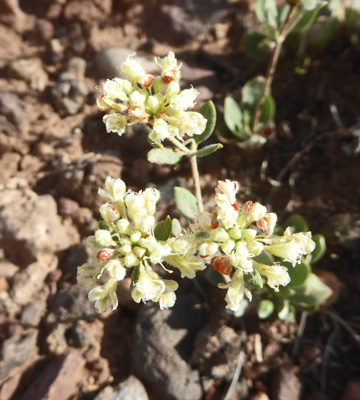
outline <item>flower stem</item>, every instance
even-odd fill
[[[257,133],[257,131],[261,116],[262,108],[271,88],[272,83],[278,62],[282,46],[285,40],[288,33],[291,20],[297,7],[296,5],[292,5],[288,13],[279,35],[279,36],[276,42],[276,46],[273,53],[267,70],[265,84],[259,101],[256,107],[254,119],[252,126],[252,132]]]
[[[199,212],[203,212],[204,210],[200,184],[200,180],[197,162],[196,156],[197,146],[196,142],[194,141],[191,142],[191,151],[179,141],[175,138],[171,137],[167,139],[172,142],[178,149],[187,155],[192,152],[192,155],[188,157],[190,161],[191,169],[194,182],[195,189],[195,193],[198,203]]]

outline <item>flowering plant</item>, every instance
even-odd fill
[[[104,189],[99,189],[98,194],[105,202],[100,208],[102,219],[94,236],[88,237],[88,244],[94,251],[94,260],[78,268],[78,283],[92,287],[89,296],[99,313],[118,306],[116,292],[119,281],[131,274],[131,295],[136,303],[151,301],[159,303],[161,310],[174,306],[178,284],[175,280],[164,279],[157,271],[156,265],[161,266],[164,271],[171,273],[173,268],[179,269],[182,278],[194,278],[196,273],[212,265],[222,276],[224,281],[219,287],[227,290],[226,298],[227,308],[238,312],[245,295],[251,301],[252,291],[263,287],[264,280],[273,291],[279,291],[279,286],[286,286],[291,280],[289,273],[300,262],[303,255],[309,254],[316,248],[309,232],[292,233],[289,228],[280,236],[273,235],[277,219],[276,214],[267,211],[265,206],[249,201],[242,205],[235,200],[240,184],[231,180],[219,181],[215,190],[215,208],[210,212],[204,210],[197,166],[197,157],[207,156],[222,147],[218,144],[211,144],[198,150],[198,146],[213,133],[216,117],[215,106],[209,101],[197,113],[187,109],[194,106],[198,93],[194,88],[179,90],[180,68],[172,51],[165,58],[155,58],[156,63],[161,69],[161,74],[156,77],[146,73],[137,60],[130,55],[121,66],[121,70],[128,79],[115,78],[104,83],[104,94],[98,101],[99,108],[107,113],[104,117],[107,131],[114,131],[121,135],[128,124],[143,123],[150,127],[149,139],[154,148],[148,155],[149,161],[161,164],[175,164],[184,156],[190,160],[195,189],[196,197],[184,188],[175,188],[175,201],[180,211],[191,222],[187,230],[181,227],[179,220],[168,217],[156,224],[155,211],[160,195],[158,189],[148,188],[137,193],[127,189],[125,183],[120,179],[107,178]],[[274,262],[263,263],[259,257],[264,252],[273,256]],[[161,146],[163,140],[169,140],[177,150]]]

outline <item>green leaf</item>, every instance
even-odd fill
[[[295,290],[295,294],[291,298],[291,302],[301,307],[307,308],[311,308],[319,306],[327,300],[332,294],[332,290],[317,277],[314,273],[310,273],[308,277],[305,282],[301,285],[293,288]]]
[[[211,100],[203,104],[198,111],[201,114],[207,119],[206,127],[204,131],[202,134],[194,136],[194,139],[197,144],[199,144],[203,142],[209,138],[213,132],[215,128],[216,122],[216,109],[214,104]]]
[[[179,236],[181,234],[182,230],[181,225],[178,219],[174,218],[173,220],[172,218],[172,235],[175,237]]]
[[[317,8],[321,8],[327,4],[327,1],[317,0],[302,0],[301,3],[302,8],[306,10],[313,10]]]
[[[255,288],[259,289],[263,287],[263,282],[261,274],[255,269],[254,268],[253,272],[248,273],[244,273],[244,279],[245,283],[253,288]]]
[[[307,40],[314,45],[323,47],[328,45],[335,39],[337,30],[339,24],[338,20],[334,18],[332,19],[319,17],[315,22],[310,29],[307,34]]]
[[[154,230],[154,234],[155,238],[159,241],[166,241],[170,237],[172,230],[172,222],[170,216],[166,216],[168,217],[164,220],[159,222],[156,226]]]
[[[243,111],[244,115],[243,120],[245,125],[251,126],[253,122],[257,105],[259,102],[263,92],[266,79],[262,76],[258,76],[246,82],[242,90],[242,98],[241,107]],[[262,108],[261,121],[262,122],[266,121],[267,124],[273,119],[275,111],[275,103],[271,95],[269,94],[266,99]]]
[[[216,271],[212,268],[207,268],[205,272],[205,279],[209,282],[214,286],[216,286],[220,283],[222,283],[224,282],[223,277],[220,273]]]
[[[287,16],[290,9],[290,5],[286,2],[284,2],[278,9],[278,16],[277,25],[279,29],[285,22]]]
[[[104,222],[106,221],[99,221],[98,224],[99,229],[106,230],[110,231],[111,230],[109,226]]]
[[[227,126],[231,131],[234,134],[239,131],[242,127],[242,111],[238,103],[231,97],[227,97],[225,98],[224,107],[224,119]]]
[[[315,9],[311,11],[307,11],[305,14],[295,26],[291,31],[294,32],[302,32],[306,30],[315,20],[318,14],[321,7]]]
[[[217,126],[217,128],[220,135],[220,136],[226,140],[236,140],[236,138],[232,132],[227,126],[226,123],[222,123]]]
[[[213,153],[222,148],[223,148],[223,145],[219,143],[215,144],[212,144],[204,147],[196,152],[196,157],[203,157]]]
[[[269,317],[273,312],[275,308],[274,304],[272,301],[268,300],[261,300],[257,305],[257,309],[258,317],[261,319],[265,319]]]
[[[156,163],[161,165],[166,164],[172,165],[177,163],[183,158],[184,154],[184,153],[180,152],[176,152],[172,149],[167,147],[165,147],[160,149],[153,149],[149,151],[147,157],[148,161],[152,163]]]
[[[291,263],[285,261],[281,263],[288,269],[288,272],[291,280],[289,284],[288,285],[289,287],[298,286],[304,283],[308,276],[311,271],[310,265],[308,265],[303,259],[302,262],[297,264],[293,267]]]
[[[275,102],[272,96],[267,96],[262,107],[262,111],[261,115],[260,120],[265,126],[271,123],[274,119],[276,108]]]
[[[320,234],[317,234],[312,236],[312,240],[314,241],[316,245],[314,250],[313,251],[310,255],[309,259],[309,263],[312,265],[316,263],[322,259],[326,252],[326,240],[324,236]]]
[[[191,221],[193,220],[193,215],[199,213],[198,205],[196,197],[190,192],[188,190],[181,187],[174,187],[174,196],[177,207],[181,213],[184,217]]]
[[[285,227],[290,227],[291,232],[294,233],[305,232],[309,231],[309,227],[307,222],[303,217],[302,215],[298,214],[293,214],[287,218],[284,224]]]
[[[262,264],[269,265],[273,265],[274,261],[272,254],[264,250],[262,253],[257,256],[253,257],[254,261],[255,261]]]
[[[274,26],[277,26],[277,22],[278,12],[275,0],[256,0],[255,7],[255,11],[258,19],[263,23],[268,23]]]
[[[251,32],[247,34],[246,33],[245,37],[243,41],[243,45],[246,56],[255,61],[263,61],[267,59],[269,57],[261,50],[260,46],[260,43],[265,39],[265,35],[259,32]]]

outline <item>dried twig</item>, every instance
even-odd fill
[[[245,353],[243,349],[242,348],[239,354],[239,357],[235,372],[232,381],[224,399],[225,400],[230,400],[235,390],[237,382],[238,382],[241,372],[245,359]]]

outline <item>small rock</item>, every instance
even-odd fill
[[[280,369],[273,375],[272,382],[272,400],[300,400],[301,397],[302,387],[301,381],[299,379],[291,370],[291,366],[287,366]]]
[[[225,325],[215,325],[211,324],[204,327],[199,333],[195,342],[195,350],[192,357],[192,361],[199,369],[203,376],[204,375],[222,379],[231,380],[234,374],[238,360],[241,346],[241,336],[231,328]]]
[[[253,396],[252,395],[251,400],[269,400],[269,396],[264,392],[260,392],[262,391],[258,392]]]
[[[0,0],[0,23],[13,27],[17,29],[21,30],[25,16],[19,5],[19,0]]]
[[[0,182],[1,184],[5,184],[8,179],[15,174],[18,170],[19,163],[21,158],[20,154],[13,152],[8,152],[3,154],[2,154],[0,158]]]
[[[31,110],[24,100],[20,99],[20,97],[13,93],[5,91],[0,91],[0,114],[4,115],[8,120],[14,124],[19,127],[24,125],[29,119],[29,115],[31,115]]]
[[[79,208],[79,204],[75,201],[71,199],[62,197],[60,198],[59,199],[59,214],[62,216],[69,216],[73,218],[75,218]]]
[[[77,285],[64,288],[57,292],[51,301],[51,309],[54,314],[56,322],[64,322],[92,319],[98,317],[99,315],[94,308],[93,304],[88,299],[88,295],[89,289],[78,285]]]
[[[195,2],[191,0],[181,0],[173,4],[166,2],[160,6],[158,4],[147,7],[145,15],[145,30],[148,37],[152,37],[160,41],[175,45],[180,45],[186,43],[189,39],[193,39],[202,34],[206,34],[216,24],[223,21],[236,12],[236,5],[216,0],[199,0]],[[156,20],[156,25],[152,22]]]
[[[70,243],[67,233],[63,226],[60,218],[57,214],[57,206],[55,201],[52,196],[48,195],[39,196],[34,192],[29,189],[19,190],[8,189],[3,191],[0,200],[0,242],[4,247],[8,259],[20,266],[25,266],[38,259],[52,254],[59,250],[62,250],[68,247]]]
[[[81,348],[89,346],[92,342],[92,340],[91,336],[88,331],[88,325],[83,321],[78,321],[78,322],[75,326],[68,329],[65,334],[67,341],[68,345],[74,347]]]
[[[40,58],[36,57],[29,58],[19,58],[11,62],[8,67],[9,71],[14,77],[26,80],[30,80],[34,74],[40,69],[42,69],[42,62]]]
[[[35,355],[36,351],[36,345],[38,333],[37,331],[33,331],[23,335],[15,335],[3,341],[1,349],[0,366],[0,380],[1,380],[7,377],[13,369],[24,364]]]
[[[51,354],[57,355],[57,356],[62,354],[68,349],[68,345],[65,334],[68,328],[68,326],[69,325],[60,323],[55,326],[55,327],[46,338],[46,343],[48,350]]]
[[[22,374],[23,373],[19,372],[7,380],[1,385],[0,390],[0,399],[3,400],[11,400],[19,385],[21,380]]]
[[[67,66],[67,70],[79,79],[83,79],[84,78],[87,65],[86,60],[80,57],[72,57],[68,62]]]
[[[34,29],[34,33],[37,38],[43,42],[47,42],[51,40],[55,33],[54,26],[48,19],[39,18],[36,21]]]
[[[14,302],[20,305],[25,305],[35,298],[44,286],[45,279],[48,273],[56,269],[58,261],[56,257],[53,257],[51,261],[47,264],[44,262],[36,262],[32,263],[25,268],[17,272],[13,279],[12,289],[11,287],[10,295]]]
[[[337,214],[331,217],[326,225],[324,234],[327,240],[336,245],[338,242],[343,248],[352,253],[360,253],[360,214],[345,213],[343,214]]]
[[[356,379],[358,380],[354,380],[347,383],[342,397],[341,399],[344,400],[359,400],[360,398],[360,379]]]
[[[7,260],[3,259],[1,260],[0,261],[0,277],[7,278],[11,278],[18,272],[19,268],[18,266],[14,264]]]
[[[60,40],[58,38],[54,38],[50,41],[49,46],[47,52],[47,56],[49,63],[55,64],[60,62],[63,60],[64,56],[64,47]]]
[[[78,21],[83,23],[87,23],[99,21],[104,20],[110,13],[112,9],[112,0],[74,0],[65,3],[63,14],[66,21]]]
[[[44,314],[46,309],[46,305],[44,301],[40,299],[32,302],[27,305],[22,312],[20,321],[22,325],[27,326],[31,326],[35,327],[39,325],[41,319]]]
[[[134,376],[130,376],[129,378],[122,382],[118,385],[114,387],[108,386],[101,391],[95,398],[94,400],[148,400],[148,396],[144,387],[140,381]]]
[[[23,395],[18,400],[41,399],[52,400],[67,399],[78,392],[78,386],[82,380],[84,372],[83,370],[85,362],[80,353],[80,352],[74,349],[70,349],[67,353],[49,362],[41,373],[37,377]]]
[[[84,80],[77,78],[73,73],[69,72],[65,72],[60,75],[58,80],[56,84],[52,90],[52,94],[55,106],[62,116],[69,115],[73,115],[77,113],[83,107],[87,100],[90,90],[87,84]]]
[[[174,307],[165,312],[160,310],[157,305],[144,305],[140,312],[136,329],[135,338],[136,343],[134,357],[135,367],[141,378],[149,383],[160,398],[164,400],[199,400],[202,396],[202,392],[197,371],[191,369],[187,361],[193,349],[193,341],[196,334],[203,324],[203,315],[198,296],[193,293],[188,293],[179,296]]]

